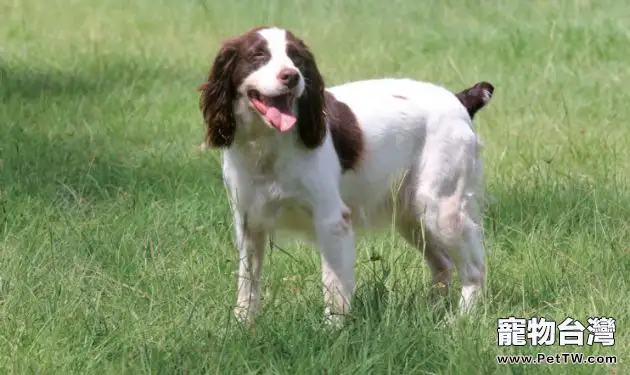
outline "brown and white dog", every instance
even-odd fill
[[[305,43],[288,30],[270,27],[254,29],[224,42],[212,65],[207,82],[200,86],[200,105],[207,130],[205,146],[223,149],[223,173],[233,212],[237,246],[240,252],[236,316],[249,322],[259,310],[261,271],[266,241],[269,236],[285,230],[301,235],[320,249],[325,312],[327,321],[337,325],[348,310],[355,287],[355,230],[393,225],[410,244],[423,251],[435,282],[449,284],[453,268],[457,268],[462,284],[460,308],[468,312],[485,286],[486,272],[481,223],[482,173],[481,146],[472,126],[472,117],[490,100],[494,87],[483,81],[457,94],[430,83],[404,79],[377,79],[354,82],[326,89],[314,57]]]

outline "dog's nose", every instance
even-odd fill
[[[297,70],[290,68],[283,68],[278,75],[279,81],[288,88],[291,89],[298,85],[299,79],[299,73]]]

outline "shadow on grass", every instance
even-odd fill
[[[151,86],[183,76],[166,67],[146,67],[141,62],[127,61],[113,58],[88,61],[76,71],[66,71],[11,64],[0,60],[0,101],[6,103],[0,111],[3,123],[0,129],[0,177],[3,197],[41,197],[47,199],[107,200],[120,194],[132,195],[147,191],[157,199],[170,197],[183,186],[191,189],[221,186],[220,170],[210,154],[202,159],[191,157],[175,146],[167,150],[168,155],[162,152],[148,152],[142,157],[132,156],[138,142],[147,142],[147,139],[130,139],[127,135],[118,133],[111,135],[101,129],[110,120],[123,122],[126,118],[125,112],[134,113],[133,103],[111,97],[117,95],[118,90],[131,90],[130,97],[145,97],[151,95]]]
[[[598,235],[604,228],[617,228],[630,213],[630,197],[619,182],[611,179],[601,179],[594,181],[557,172],[541,161],[539,171],[524,176],[521,180],[502,185],[492,182],[491,193],[496,201],[485,210],[485,225],[487,233],[495,233],[527,235],[542,230],[553,230],[554,235],[570,238],[575,235],[582,234]]]
[[[45,71],[31,67],[20,65],[12,65],[3,60],[0,60],[0,99],[4,102],[13,98],[29,101],[38,100],[43,96],[67,96],[90,95],[96,91],[105,88],[101,83],[97,82],[95,77],[88,77],[80,75],[76,75],[50,68]]]
[[[139,158],[131,158],[127,154],[111,152],[102,146],[96,146],[97,140],[80,137],[71,138],[35,136],[17,130],[10,134],[11,141],[3,145],[1,178],[4,197],[39,197],[52,200],[63,199],[82,201],[96,201],[140,194],[147,194],[158,200],[164,198],[173,198],[178,191],[185,190],[196,192],[205,188],[212,190],[221,188],[220,169],[216,160],[209,155],[201,159],[184,160],[180,163],[176,162],[177,157],[165,157],[159,154],[149,155]]]
[[[149,84],[159,81],[175,79],[179,80],[191,78],[191,87],[196,87],[196,78],[188,72],[177,71],[174,67],[159,65],[149,61],[137,61],[118,56],[102,56],[96,55],[83,57],[81,63],[76,68],[37,64],[32,65],[0,59],[0,99],[4,102],[11,99],[17,99],[24,100],[23,104],[28,105],[46,98],[59,97],[69,99],[81,96],[100,97],[109,95],[113,89],[129,87],[133,82],[134,89],[139,93],[147,93]],[[197,79],[203,80],[205,71],[201,70]]]

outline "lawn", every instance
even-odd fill
[[[630,88],[630,3],[620,1],[432,0],[294,0],[246,1],[0,0],[0,373],[7,374],[386,374],[630,374],[630,278]],[[264,272],[264,313],[251,331],[236,324],[230,313],[235,301],[236,254],[217,152],[199,153],[203,130],[196,87],[203,81],[222,39],[262,24],[275,24],[291,29],[312,47],[328,85],[379,76],[409,77],[436,82],[456,91],[484,79],[497,87],[492,102],[475,117],[475,125],[485,143],[486,186],[490,199],[484,219],[490,279],[484,306],[470,317],[454,318],[448,306],[432,301],[428,275],[420,254],[391,232],[375,233],[358,241],[358,290],[352,323],[336,332],[321,325],[322,304],[318,252],[303,245],[290,243],[269,251]],[[615,346],[498,347],[496,319],[510,316],[561,321],[570,316],[584,323],[589,316],[614,317],[617,323]],[[618,356],[618,365],[499,365],[495,356],[502,354],[571,353]]]

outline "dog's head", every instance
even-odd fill
[[[200,86],[201,95],[200,106],[207,129],[206,144],[210,147],[228,147],[233,143],[238,125],[257,126],[264,129],[248,129],[255,132],[269,131],[288,132],[295,127],[303,144],[308,148],[315,148],[321,143],[325,135],[324,102],[324,82],[316,64],[314,56],[304,42],[289,31],[277,28],[256,28],[224,42],[214,60],[206,82]]]

